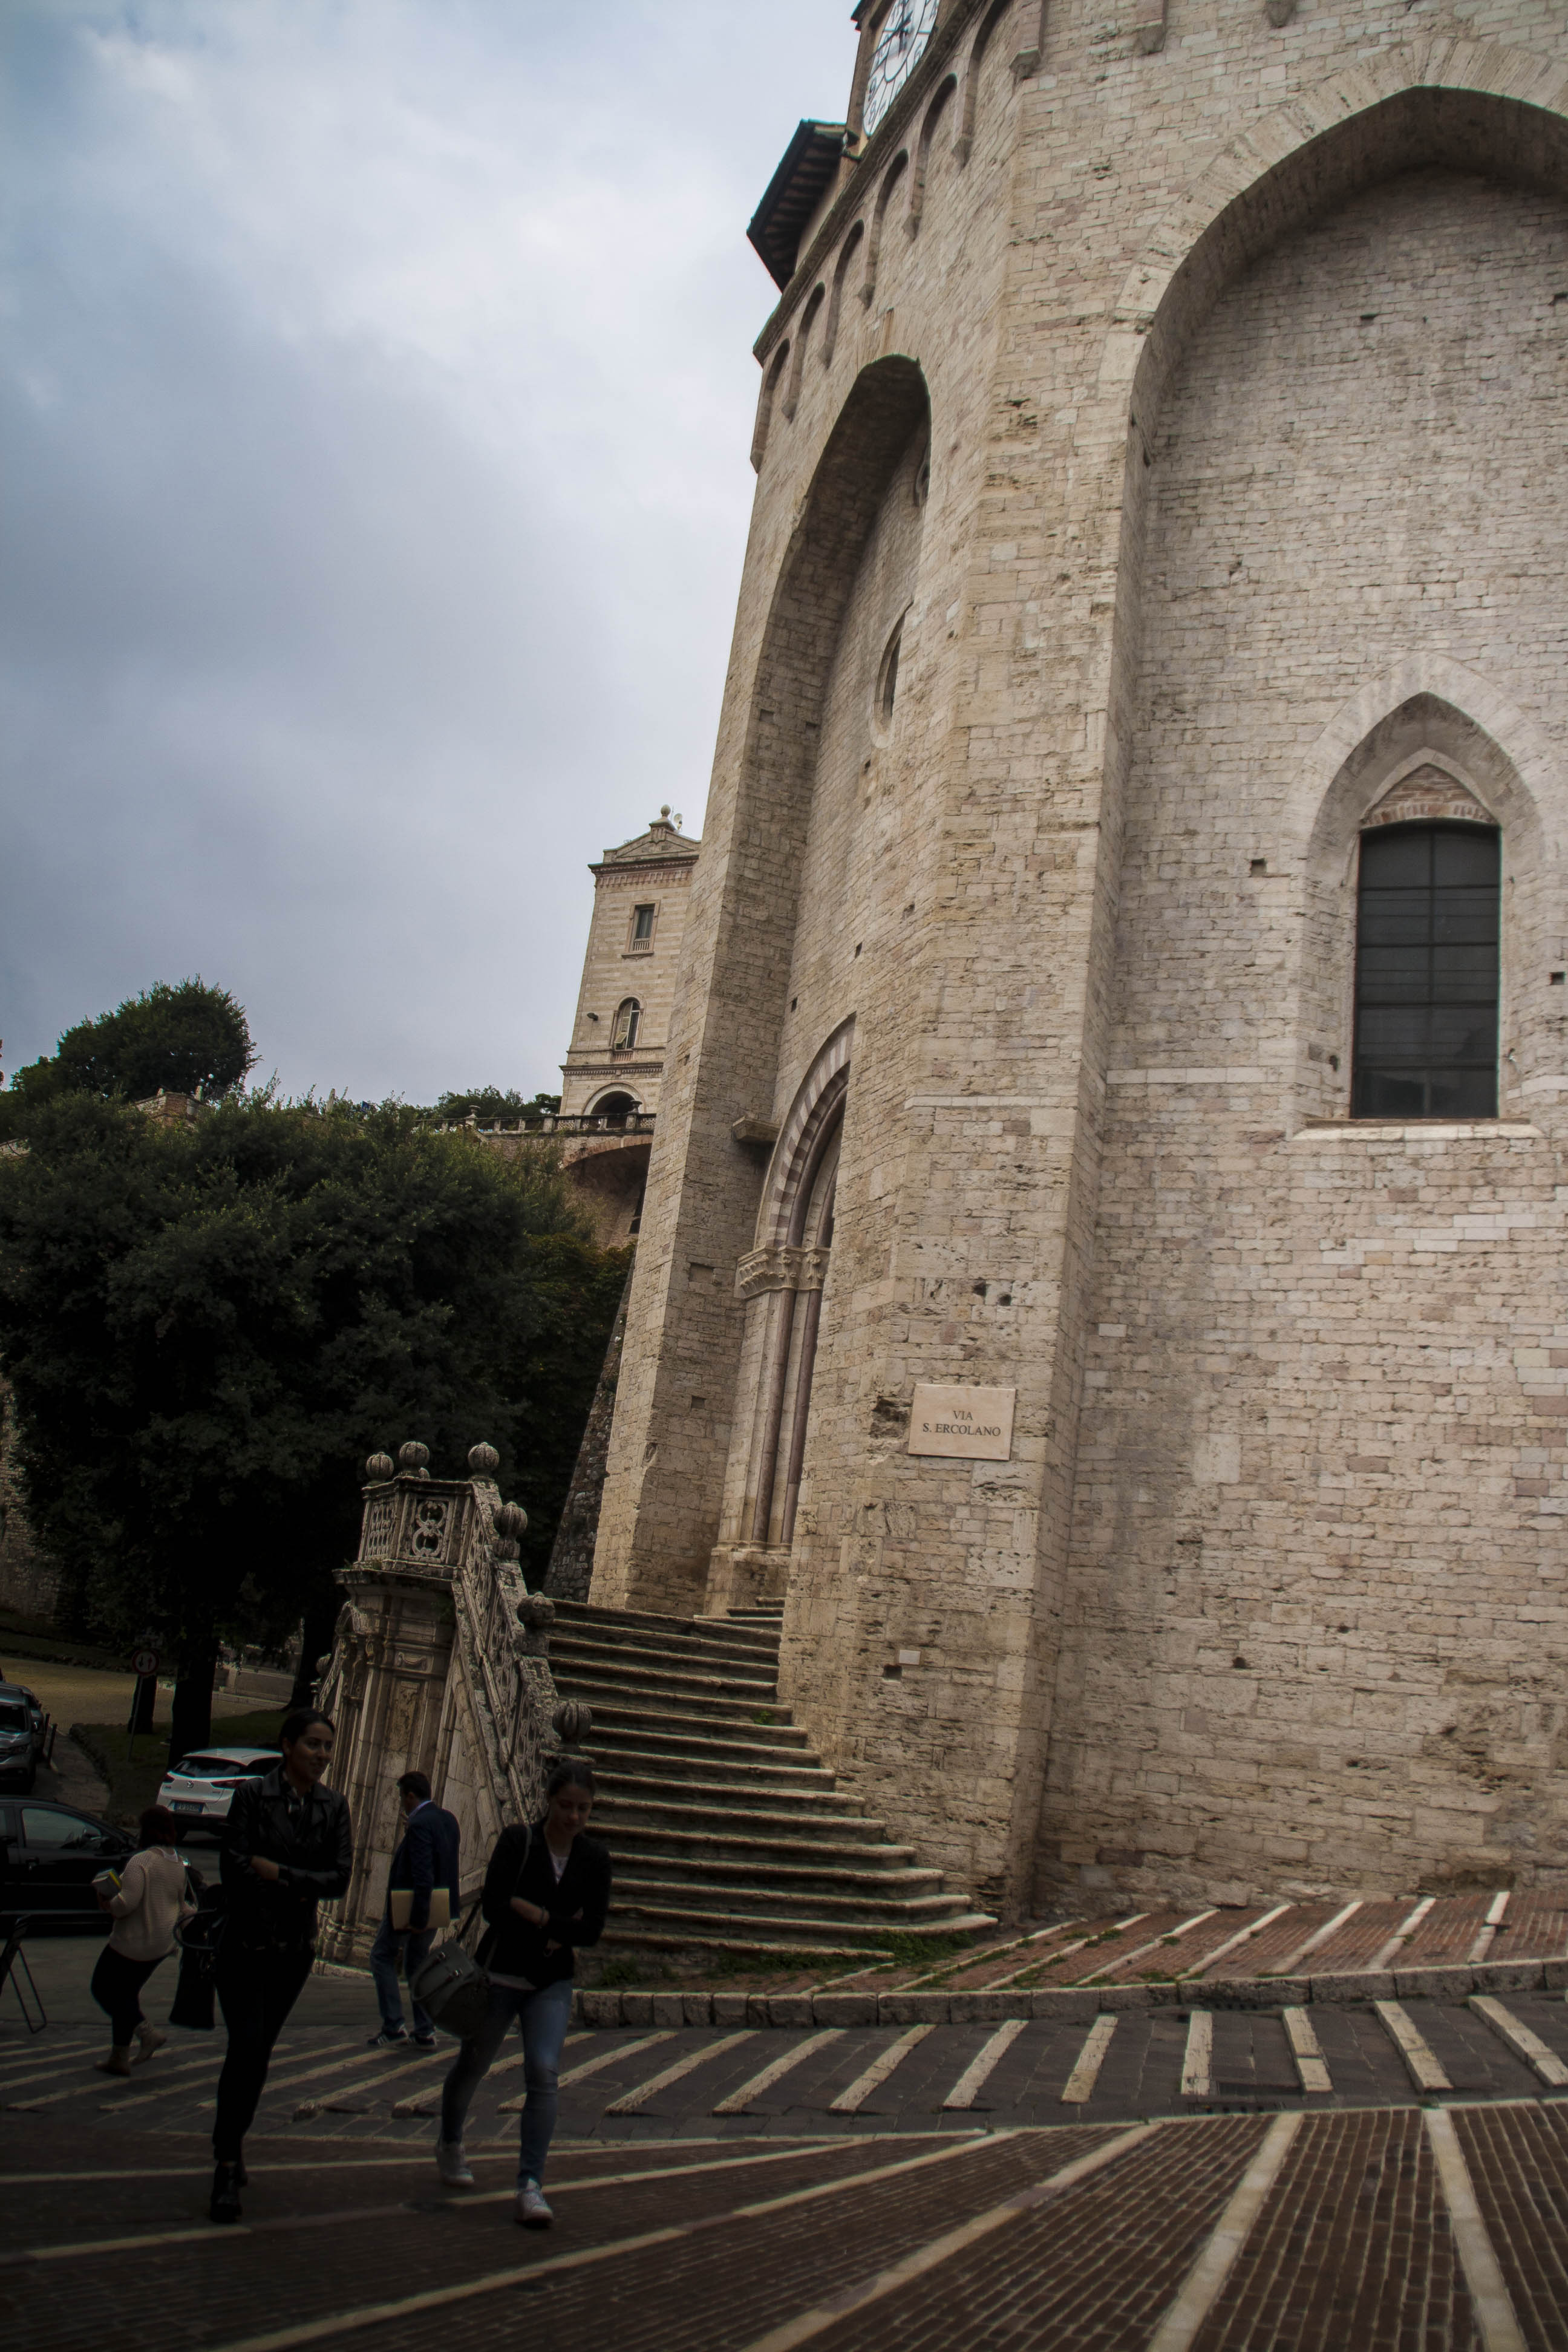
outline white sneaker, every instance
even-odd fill
[[[436,2152],[439,2176],[443,2186],[454,2188],[468,2188],[474,2186],[474,2178],[467,2161],[462,2142],[447,2143],[437,2135]]]
[[[525,2179],[518,2189],[514,2210],[514,2220],[519,2226],[531,2229],[542,2229],[550,2227],[553,2219],[552,2210],[544,2198],[538,2183],[531,2179]]]

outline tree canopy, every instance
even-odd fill
[[[219,1100],[241,1084],[257,1061],[245,1013],[228,992],[205,984],[197,977],[174,984],[160,982],[106,1013],[76,1024],[59,1037],[55,1055],[24,1066],[12,1079],[12,1091],[24,1097],[26,1109],[64,1094],[85,1094],[105,1098],[148,1099],[162,1091]],[[6,1126],[15,1132],[23,1106],[12,1103]]]
[[[597,1248],[550,1145],[505,1155],[402,1106],[287,1105],[237,1096],[193,1123],[165,1124],[93,1092],[66,1092],[29,1111],[26,1148],[0,1158],[0,1362],[16,1397],[27,1511],[37,1538],[62,1562],[79,1610],[128,1640],[152,1628],[180,1660],[187,1703],[176,1708],[175,1746],[206,1738],[199,1714],[216,1639],[277,1642],[304,1614],[308,1643],[322,1647],[337,1598],[331,1578],[356,1549],[363,1457],[416,1436],[429,1444],[436,1473],[462,1474],[468,1446],[483,1438],[500,1449],[502,1478],[531,1511],[530,1568],[537,1582],[567,1486],[628,1257]]]
[[[541,1092],[526,1101],[514,1089],[503,1090],[492,1087],[442,1093],[435,1107],[435,1114],[443,1122],[457,1125],[472,1118],[480,1126],[514,1126],[559,1112],[562,1097]]]

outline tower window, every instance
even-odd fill
[[[1495,828],[1453,824],[1411,824],[1374,831],[1362,836],[1359,880],[1352,1108],[1355,1117],[1410,1119],[1497,1116],[1500,836]]]
[[[618,1006],[615,1018],[611,1042],[613,1051],[631,1050],[636,1046],[639,1031],[641,1008],[637,1000],[627,998]]]
[[[654,936],[656,911],[656,904],[643,904],[634,908],[628,948],[629,952],[651,952]]]

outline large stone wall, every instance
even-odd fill
[[[1568,204],[1432,169],[1366,191],[1274,249],[1220,301],[1172,390],[1157,438],[1144,593],[1145,635],[1115,963],[1116,1012],[1088,1393],[1080,1427],[1075,1551],[1046,1819],[1051,1880],[1250,1887],[1466,1884],[1568,1862],[1563,1525],[1568,1349],[1553,1071],[1562,1069],[1561,898],[1535,914],[1541,829],[1563,842],[1561,803],[1527,814],[1495,805],[1507,845],[1503,1124],[1489,1130],[1304,1124],[1347,1115],[1354,819],[1426,742],[1468,756],[1440,709],[1369,762],[1326,843],[1300,837],[1296,751],[1374,678],[1427,651],[1485,679],[1561,740],[1568,737],[1568,610],[1552,585],[1568,542],[1563,269]],[[1332,869],[1331,903],[1309,923],[1314,863]]]
[[[1306,0],[1278,27],[1258,0],[1102,6],[952,1],[930,49],[819,227],[763,339],[759,486],[704,842],[677,985],[595,1568],[595,1601],[691,1607],[702,1594],[746,1395],[736,1265],[754,1244],[764,1172],[732,1123],[786,1112],[802,1070],[839,1024],[855,1023],[837,1209],[785,1623],[783,1686],[829,1760],[928,1857],[990,1899],[1018,1903],[1084,1876],[1110,1901],[1152,1886],[1384,1883],[1563,1866],[1553,1687],[1564,1666],[1551,1455],[1562,1055],[1560,687],[1565,302],[1547,282],[1568,180],[1568,68],[1555,5]],[[1509,1127],[1447,1139],[1310,1127],[1345,1108],[1345,880],[1360,822],[1401,766],[1433,752],[1467,777],[1506,835],[1505,1034]],[[886,616],[856,586],[891,480],[929,404],[931,468],[891,730],[852,806],[849,717]],[[903,1450],[916,1380],[1016,1386],[1009,1463],[931,1462]]]

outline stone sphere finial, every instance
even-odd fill
[[[593,1720],[591,1709],[580,1702],[567,1700],[560,1703],[553,1711],[552,1718],[552,1727],[563,1748],[579,1746],[590,1737]]]
[[[659,814],[661,820],[668,821],[671,814],[670,805],[667,803],[661,805]]]
[[[499,1468],[500,1457],[498,1451],[489,1444],[482,1442],[472,1446],[468,1453],[468,1465],[471,1473],[477,1476],[490,1476]]]
[[[405,1475],[424,1477],[428,1475],[429,1448],[418,1441],[407,1441],[401,1445],[398,1452],[398,1464]]]
[[[497,1534],[502,1538],[514,1540],[526,1532],[528,1523],[527,1513],[514,1502],[504,1502],[492,1512],[492,1525]]]
[[[518,1605],[517,1615],[526,1654],[547,1655],[550,1633],[555,1613],[553,1602],[542,1593],[526,1593]]]
[[[383,1482],[395,1476],[395,1466],[391,1456],[382,1450],[372,1454],[366,1460],[364,1469],[366,1480],[372,1482]]]

